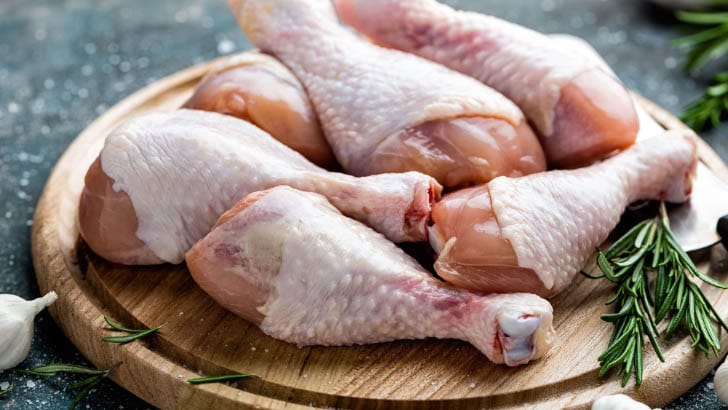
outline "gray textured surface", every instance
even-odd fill
[[[137,89],[168,74],[213,57],[249,47],[226,8],[223,0],[211,1],[184,0],[180,1],[114,0],[92,1],[0,0],[0,293],[14,293],[29,298],[37,295],[29,250],[29,236],[33,210],[51,167],[72,139],[99,114]],[[674,36],[669,16],[636,0],[471,0],[450,2],[462,8],[483,10],[546,32],[569,32],[584,37],[602,53],[627,85],[677,114],[689,100],[700,94],[704,78],[688,79],[679,69],[681,61],[680,53],[669,47],[668,40]],[[0,382],[14,381],[16,388],[9,398],[0,399],[0,407],[52,409],[67,407],[74,396],[62,390],[68,379],[40,380],[6,372],[0,374]],[[39,317],[31,355],[22,366],[26,367],[58,361],[79,363],[84,361],[46,313]],[[103,382],[79,408],[144,408],[145,404],[110,382]],[[712,375],[670,406],[675,409],[721,409],[711,389]],[[728,127],[703,135],[724,159],[728,159],[728,143],[723,135]]]

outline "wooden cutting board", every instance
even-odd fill
[[[597,357],[605,348],[612,328],[598,317],[609,309],[603,305],[613,291],[609,283],[578,278],[569,289],[553,301],[558,342],[546,357],[527,366],[512,368],[490,364],[482,354],[464,342],[445,340],[406,341],[354,347],[299,347],[267,337],[259,329],[219,307],[195,285],[184,266],[128,267],[112,264],[94,255],[79,240],[76,224],[77,206],[85,172],[102,147],[105,136],[121,122],[142,112],[176,109],[188,96],[212,63],[207,63],[184,70],[142,89],[103,114],[76,139],[57,163],[38,205],[32,232],[32,254],[41,292],[56,291],[60,298],[49,310],[66,335],[93,364],[102,369],[113,367],[111,379],[151,404],[163,408],[204,408],[227,409],[244,407],[295,408],[307,406],[347,408],[517,408],[586,408],[599,396],[623,392],[654,406],[663,406],[701,380],[720,360],[690,350],[688,338],[682,335],[663,345],[666,363],[660,363],[649,347],[645,357],[645,378],[641,387],[621,387],[616,377],[599,379]],[[128,327],[150,327],[169,322],[156,336],[124,345],[103,343],[101,336],[108,333],[101,317],[105,314]],[[722,246],[695,256],[701,268],[723,281],[728,281]],[[248,371],[261,377],[232,384],[189,385],[186,380],[199,374],[217,375]],[[701,141],[700,157],[723,178],[728,180],[728,170],[715,153]],[[728,294],[703,285],[706,294],[724,317],[728,316]],[[683,127],[679,120],[647,101],[647,109],[668,128]],[[728,348],[728,336],[722,335],[722,358]]]

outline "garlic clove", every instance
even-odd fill
[[[639,402],[624,394],[616,394],[602,397],[596,400],[593,404],[591,410],[651,410],[650,407],[643,403]]]
[[[717,396],[723,403],[728,403],[728,361],[724,361],[717,369],[714,378],[714,389]]]
[[[56,292],[51,291],[42,297],[29,301],[12,294],[0,294],[0,371],[15,367],[27,357],[33,335],[35,316],[46,307],[53,303],[57,298]]]

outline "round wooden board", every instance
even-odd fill
[[[105,136],[117,125],[132,116],[152,110],[172,110],[181,105],[212,62],[182,71],[155,83],[120,102],[90,125],[71,145],[56,165],[37,208],[32,235],[32,249],[37,278],[42,292],[55,290],[60,298],[49,310],[69,339],[97,368],[113,368],[111,379],[151,404],[163,408],[206,408],[225,409],[245,407],[292,408],[307,406],[347,408],[479,408],[585,408],[602,395],[624,392],[653,406],[664,406],[703,378],[720,360],[690,350],[688,337],[676,338],[663,346],[667,363],[660,363],[650,350],[645,354],[645,378],[641,387],[621,387],[617,377],[599,378],[597,356],[604,350],[612,328],[599,318],[608,308],[603,305],[613,291],[609,283],[578,278],[569,289],[553,300],[558,343],[544,359],[515,369],[494,365],[467,343],[448,340],[406,341],[354,347],[297,347],[265,336],[259,329],[222,309],[203,293],[190,278],[185,266],[129,267],[111,264],[89,252],[78,238],[76,226],[77,204],[86,170],[100,150]],[[124,345],[104,343],[100,337],[107,332],[102,318],[104,314],[129,327],[167,325],[155,336]],[[701,268],[723,281],[728,280],[723,247],[718,247],[696,256]],[[231,385],[221,384],[189,385],[186,380],[201,373],[208,375],[248,372],[261,376]],[[701,158],[722,177],[728,181],[728,171],[717,155],[701,142]],[[728,316],[728,293],[702,286],[723,317]],[[645,100],[648,111],[669,128],[684,126],[668,113]],[[722,333],[722,344],[728,347],[728,338]]]

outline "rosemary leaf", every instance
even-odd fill
[[[54,376],[59,373],[83,374],[94,375],[105,375],[109,371],[95,369],[77,365],[57,363],[41,366],[31,369],[27,369],[19,370],[19,372],[26,374],[45,377]]]
[[[99,381],[107,376],[107,374],[98,375],[89,377],[80,381],[73,383],[65,388],[66,391],[73,390],[98,383]]]
[[[105,322],[108,324],[111,329],[121,332],[132,333],[140,333],[145,331],[148,329],[132,329],[126,328],[114,323],[105,315],[103,317]]]
[[[709,61],[723,56],[728,50],[728,37],[724,37],[728,33],[728,24],[725,27],[721,26],[722,31],[721,34],[723,37],[717,38],[711,42],[695,48],[689,53],[687,66],[686,67],[688,71],[696,71]]]
[[[244,379],[252,377],[257,377],[252,374],[230,374],[228,375],[216,376],[212,377],[196,378],[187,379],[188,383],[193,384],[216,383],[227,381],[235,380]]]
[[[593,275],[583,270],[581,270],[580,273],[585,276],[591,279],[599,279],[605,277],[605,275],[604,274],[598,275]]]
[[[728,13],[724,12],[699,12],[679,11],[675,14],[679,20],[687,23],[703,25],[709,25],[720,24],[728,22]]]
[[[13,390],[14,386],[13,384],[10,384],[6,389],[2,390],[0,390],[0,397],[3,397],[10,393]]]
[[[109,343],[125,344],[144,337],[149,335],[155,333],[165,325],[160,325],[160,326],[137,333],[132,334],[123,336],[106,336],[102,337],[102,340]]]
[[[92,388],[102,380],[106,376],[95,376],[97,377],[87,379],[85,380],[96,379],[91,382],[82,386],[84,387],[77,394],[74,398],[70,406],[69,405],[69,410],[75,410],[78,405],[89,393]]]

